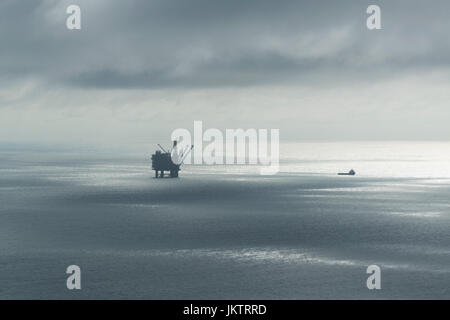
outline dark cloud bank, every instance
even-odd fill
[[[424,1],[214,1],[209,0],[183,1],[3,1],[0,7],[0,37],[2,44],[0,66],[2,78],[36,77],[51,83],[86,88],[145,88],[247,86],[315,81],[350,81],[433,68],[441,68],[449,66],[450,48],[448,39],[450,3],[446,1],[433,1],[432,7]],[[382,31],[368,31],[365,25],[367,4],[378,3],[382,9]],[[82,7],[82,31],[65,30],[66,8],[72,2]]]
[[[175,127],[191,128],[194,120],[203,120],[206,126],[221,128],[280,128],[282,140],[425,139],[448,139],[450,60],[450,2],[417,0],[359,1],[194,0],[190,1],[144,0],[121,1],[117,0],[5,0],[0,3],[0,141],[59,141],[65,144],[101,139],[115,145],[121,140],[125,146],[131,142],[166,138]],[[82,30],[72,31],[66,29],[66,7],[71,4],[79,4],[82,11]],[[378,4],[381,8],[382,30],[369,31],[366,26],[366,9],[369,4]]]

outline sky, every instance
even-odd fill
[[[417,0],[364,1],[202,0],[177,1],[167,0],[0,0],[0,145],[40,145],[136,147],[169,140],[171,131],[178,128],[193,129],[193,120],[202,120],[205,128],[279,128],[281,141],[390,140],[448,140],[450,133],[450,67],[450,2]],[[66,9],[71,3],[81,7],[81,30],[68,30]],[[381,30],[368,30],[366,9],[371,3],[381,7]]]

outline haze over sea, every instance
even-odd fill
[[[369,299],[450,299],[450,142],[312,142],[282,144],[280,174],[261,177],[256,166],[183,166],[179,179],[154,179],[149,158],[153,147],[138,154],[114,154],[101,152],[42,152],[0,151],[0,298],[101,299]],[[69,291],[66,287],[66,268],[74,263],[82,269],[82,289]],[[366,268],[373,263],[381,267],[382,290],[368,290]],[[357,176],[338,176],[337,172],[351,170],[357,171]]]

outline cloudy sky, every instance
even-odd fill
[[[343,1],[221,0],[127,0],[0,0],[0,143],[17,144],[109,145],[124,146],[145,144],[168,139],[173,129],[180,128],[192,129],[194,120],[203,120],[206,127],[227,128],[279,128],[281,140],[447,140],[450,135],[450,17],[450,2],[437,0]],[[368,30],[366,26],[366,7],[377,3],[381,8],[382,30]],[[66,9],[71,3],[81,6],[82,30],[66,29]]]

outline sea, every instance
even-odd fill
[[[450,142],[407,142],[360,141],[356,142],[284,142],[280,148],[280,171],[274,175],[261,175],[257,165],[184,165],[178,179],[155,179],[151,167],[150,155],[157,147],[150,146],[141,152],[72,151],[44,150],[0,150],[0,299],[450,299]],[[80,266],[81,274],[81,290],[67,289],[67,268],[72,265]],[[368,289],[368,267],[374,265],[380,268],[380,289]],[[351,169],[357,171],[355,176],[336,175]]]

